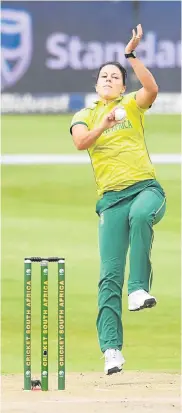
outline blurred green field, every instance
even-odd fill
[[[29,255],[61,255],[66,257],[66,363],[68,371],[102,371],[103,363],[98,345],[95,323],[97,312],[97,287],[99,272],[99,262],[97,236],[97,217],[95,213],[96,196],[94,179],[90,165],[9,166],[3,165],[2,170],[2,373],[18,373],[23,371],[23,257]],[[138,313],[129,313],[127,309],[127,296],[126,283],[124,290],[124,344],[123,352],[126,359],[126,369],[139,370],[179,371],[180,367],[180,165],[156,165],[158,179],[163,186],[167,196],[167,212],[162,222],[156,226],[153,253],[154,280],[152,292],[157,296],[159,303],[155,309]],[[60,116],[2,116],[2,153],[76,153],[69,132],[70,115]],[[180,116],[151,116],[146,117],[146,138],[150,153],[180,153]],[[53,263],[49,273],[49,343],[50,371],[55,372],[57,364],[57,342],[56,338],[57,318],[56,310],[57,298],[56,267]],[[33,268],[33,294],[32,307],[33,315],[32,354],[34,371],[39,371],[40,359],[40,271],[36,264]],[[126,281],[128,273],[127,266]]]
[[[54,153],[77,153],[77,151],[73,145],[69,133],[69,127],[72,115],[55,116],[47,115],[41,117],[37,115],[35,116],[15,116],[11,116],[3,117],[2,124],[2,153]],[[161,153],[174,153],[180,152],[180,115],[149,115],[145,117],[145,128],[148,146],[150,152]]]

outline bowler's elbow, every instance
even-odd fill
[[[80,151],[86,149],[84,144],[84,140],[79,136],[75,136],[73,133],[73,141],[76,148],[76,149]]]
[[[157,97],[158,93],[158,86],[156,83],[151,89],[149,93],[149,102],[151,106],[155,101]]]
[[[151,93],[154,98],[156,98],[158,94],[159,88],[156,82],[152,87],[151,89]]]
[[[86,149],[84,145],[81,141],[76,141],[75,143],[74,141],[77,150],[81,151]]]

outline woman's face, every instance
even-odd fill
[[[125,91],[125,87],[123,84],[123,79],[122,74],[117,66],[113,65],[106,65],[100,71],[96,86],[96,91],[101,99],[110,100],[116,99],[118,97]]]

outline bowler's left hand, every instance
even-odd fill
[[[133,28],[132,33],[132,37],[128,44],[127,45],[125,49],[125,54],[131,53],[132,51],[136,49],[136,48],[140,42],[143,35],[143,32],[141,24],[137,25],[137,33]]]

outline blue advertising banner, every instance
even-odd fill
[[[117,60],[128,69],[128,78],[127,85],[128,91],[138,84],[124,57],[124,48],[130,38],[132,29],[138,23],[142,23],[144,35],[141,43],[137,50],[138,55],[155,76],[161,92],[180,92],[181,64],[180,47],[181,27],[181,5],[179,1],[107,1],[95,2],[73,1],[48,2],[4,1],[2,5],[1,25],[2,39],[2,56],[1,79],[3,93],[23,95],[29,93],[33,95],[70,94],[90,93],[94,92],[95,75],[98,68],[102,63],[111,60]]]

